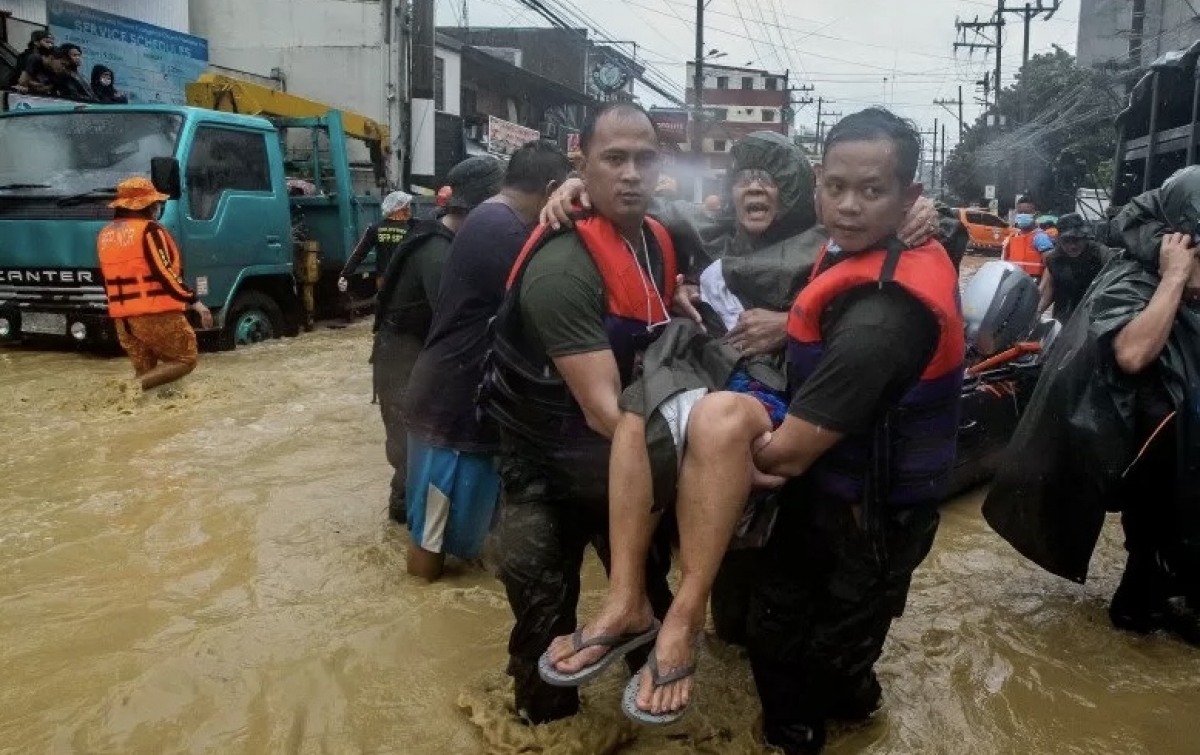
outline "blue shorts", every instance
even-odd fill
[[[769,414],[773,428],[778,428],[786,418],[789,407],[786,394],[782,392],[772,390],[753,378],[743,369],[738,369],[731,374],[725,388],[729,391],[749,395],[757,399],[763,406]]]
[[[407,522],[414,544],[429,552],[451,555],[464,559],[474,559],[478,557],[485,539],[491,528],[501,490],[501,482],[490,455],[468,453],[431,446],[410,434],[408,438],[407,501]]]

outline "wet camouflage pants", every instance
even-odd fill
[[[531,723],[544,723],[574,715],[580,706],[577,690],[547,686],[537,674],[537,661],[555,637],[572,633],[577,627],[576,611],[580,592],[580,573],[587,545],[593,545],[607,570],[609,562],[606,470],[599,474],[569,474],[526,459],[507,457],[500,462],[504,491],[496,536],[500,560],[500,576],[516,621],[510,636],[508,674],[514,678],[516,709]],[[666,579],[670,561],[668,543],[661,537],[657,539],[647,564],[647,588],[656,617],[664,618],[672,598]],[[648,656],[648,648],[626,658],[631,672],[641,667]]]

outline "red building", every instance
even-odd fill
[[[703,152],[705,156],[705,194],[714,192],[722,183],[729,160],[728,152],[734,143],[744,136],[755,131],[769,130],[790,136],[790,101],[788,75],[759,69],[716,65],[705,63],[703,67],[704,80],[701,102],[703,114],[700,126],[703,137]],[[687,65],[687,104],[693,107],[696,101],[694,85],[695,67],[693,62]],[[680,147],[690,153],[693,130],[688,134],[689,142]]]

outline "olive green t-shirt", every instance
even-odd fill
[[[581,354],[610,349],[609,337],[605,329],[606,293],[603,277],[580,238],[574,234],[565,234],[549,240],[531,259],[525,271],[520,292],[520,306],[523,326],[533,345],[552,358]],[[647,232],[648,254],[654,277],[660,291],[663,287],[662,254]],[[645,272],[645,265],[639,254],[639,263]]]
[[[602,276],[581,240],[575,234],[564,234],[548,241],[530,260],[524,274],[520,292],[520,308],[524,329],[534,348],[552,358],[595,352],[611,348],[604,326],[605,292]]]

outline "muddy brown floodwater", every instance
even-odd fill
[[[359,325],[205,358],[180,390],[133,401],[121,397],[124,360],[0,348],[0,492],[0,753],[354,753],[457,754],[764,753],[754,734],[758,710],[746,665],[737,652],[709,638],[701,660],[696,707],[679,725],[664,730],[636,729],[619,714],[620,674],[614,669],[586,692],[584,712],[571,722],[531,729],[515,724],[502,672],[509,618],[501,586],[486,574],[467,571],[428,587],[403,575],[406,535],[384,522],[388,477],[377,408],[369,404],[368,325]],[[1124,560],[1117,529],[1108,527],[1087,587],[1054,578],[1026,563],[985,527],[978,493],[946,506],[935,550],[918,572],[907,612],[894,629],[880,666],[887,712],[866,727],[835,732],[828,753],[1197,753],[1196,722],[1200,716],[1200,653],[1164,636],[1138,637],[1111,630],[1104,610]],[[594,560],[587,567],[584,613],[595,609],[604,580]]]

